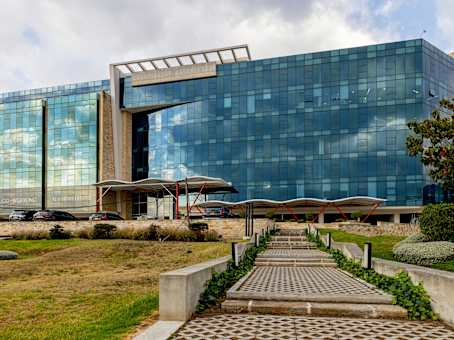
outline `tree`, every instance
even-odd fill
[[[406,144],[408,151],[411,156],[420,157],[422,163],[428,167],[430,177],[437,183],[441,184],[444,190],[454,189],[454,98],[451,100],[444,99],[440,101],[440,108],[433,111],[430,118],[424,120],[419,122],[415,121],[410,122],[406,125],[414,133],[407,137]]]

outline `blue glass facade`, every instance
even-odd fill
[[[439,195],[418,160],[407,155],[405,141],[408,131],[406,124],[409,120],[426,118],[441,98],[454,96],[454,59],[423,40],[413,40],[386,44],[218,65],[215,77],[133,87],[130,75],[122,78],[119,95],[122,108],[135,108],[132,120],[132,180],[150,177],[176,179],[198,175],[225,178],[238,189],[239,193],[216,198],[240,200],[251,198],[267,198],[281,200],[302,197],[334,199],[347,196],[364,195],[386,198],[388,205],[420,205]],[[92,212],[96,206],[96,189],[91,185],[98,180],[99,100],[99,90],[109,91],[109,80],[75,84],[0,94],[0,213],[15,208],[39,208],[44,205],[76,212]],[[140,210],[146,210],[147,197],[136,194]],[[137,113],[155,105],[167,108]]]
[[[98,118],[97,95],[101,89],[109,89],[109,81],[91,82],[0,94],[0,211],[8,212],[13,208],[41,208],[44,202],[46,207],[64,209],[74,212],[84,212],[93,211],[96,203],[96,189],[91,185],[97,181],[97,122]]]
[[[418,160],[407,155],[405,141],[408,131],[406,124],[409,120],[425,118],[441,97],[454,96],[454,60],[422,39],[393,43],[222,65],[217,65],[217,77],[137,87],[131,86],[131,78],[125,77],[123,86],[122,103],[125,108],[152,105],[176,105],[172,107],[149,113],[147,121],[142,117],[134,117],[135,135],[140,128],[141,142],[136,139],[133,146],[133,172],[137,178],[152,177],[175,179],[195,175],[221,177],[231,182],[240,192],[224,199],[268,198],[281,200],[299,197],[311,197],[333,199],[346,196],[365,195],[387,198],[387,205],[422,205],[423,187],[430,182]]]

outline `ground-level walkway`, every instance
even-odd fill
[[[197,318],[188,322],[174,335],[174,339],[450,339],[454,339],[454,332],[441,323],[435,322],[407,321],[407,310],[392,304],[392,296],[365,282],[360,280],[337,268],[335,262],[329,254],[321,252],[301,234],[301,230],[282,229],[279,235],[273,236],[267,250],[260,254],[252,271],[237,282],[227,293],[227,299],[221,305],[225,314]]]
[[[454,333],[439,323],[429,322],[374,319],[311,317],[264,315],[225,314],[223,315],[199,318],[188,322],[173,339],[239,339],[362,339],[454,339]]]

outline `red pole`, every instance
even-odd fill
[[[348,220],[348,218],[344,213],[338,206],[334,205],[334,206],[339,213],[344,217],[344,219]]]
[[[285,209],[291,213],[293,215],[294,219],[298,220],[298,216],[295,214],[293,210],[288,207],[286,206],[288,205],[283,204],[285,205],[283,205]]]
[[[176,219],[179,219],[179,184],[180,183],[176,182],[176,191],[175,195],[176,201]]]
[[[314,216],[313,220],[310,222],[315,223],[315,221],[316,219],[318,223],[319,222],[319,218],[320,214],[324,213],[324,212],[326,208],[326,206],[322,206],[319,211],[318,215]]]
[[[374,212],[379,205],[379,203],[375,203],[373,207],[368,213],[365,217],[361,222],[363,223],[366,222],[366,221],[370,215]]]

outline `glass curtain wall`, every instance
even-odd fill
[[[407,155],[405,140],[408,133],[406,122],[427,116],[428,112],[422,101],[427,96],[423,87],[423,40],[413,40],[401,42],[299,55],[217,66],[217,77],[138,87],[132,87],[130,78],[125,79],[123,102],[124,107],[133,107],[158,104],[182,104],[149,114],[148,163],[150,177],[175,178],[194,175],[221,177],[233,183],[241,193],[224,198],[235,200],[250,198],[290,199],[297,197],[310,197],[334,199],[347,196],[364,195],[387,198],[387,205],[422,205],[422,192],[427,178],[419,161]]]
[[[41,207],[42,159],[42,142],[43,104],[42,100],[31,100],[27,101],[4,103],[0,103],[0,212],[7,213],[12,209],[17,208],[28,208],[35,209]]]
[[[89,212],[95,210],[96,190],[92,185],[97,179],[97,93],[87,93],[85,94],[73,95],[50,98],[48,102],[47,161],[47,204],[48,208],[68,210],[75,212]]]

